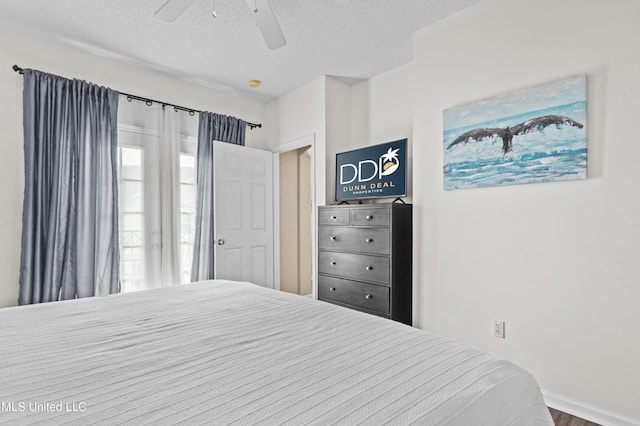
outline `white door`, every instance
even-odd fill
[[[250,282],[270,288],[274,288],[273,249],[273,181],[272,152],[221,142],[214,142],[214,230],[216,243],[215,258],[215,278]]]

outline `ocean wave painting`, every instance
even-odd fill
[[[583,179],[587,178],[586,74],[572,76],[448,109],[443,112],[444,190]]]

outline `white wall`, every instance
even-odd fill
[[[315,171],[316,199],[317,205],[325,205],[326,193],[326,170],[325,166],[326,158],[326,77],[322,77],[267,104],[267,118],[272,127],[269,133],[269,147],[272,148],[314,134],[315,146],[314,158],[315,164]]]
[[[351,94],[351,140],[349,148],[353,149],[400,139],[408,138],[408,174],[406,202],[412,202],[413,184],[412,176],[413,172],[413,111],[416,98],[416,86],[415,65],[411,62],[376,76],[352,87]],[[340,151],[348,150],[348,147],[341,147]]]
[[[406,137],[411,139],[416,86],[415,67],[414,63],[410,62],[376,76],[352,87],[352,115],[352,144],[353,148],[386,142],[392,140]]]
[[[2,155],[0,155],[0,194],[2,201],[0,205],[0,307],[17,305],[18,296],[18,287],[20,260],[22,209],[24,185],[22,129],[22,77],[11,70],[11,54],[5,54],[5,47],[12,39],[4,32],[0,32],[0,93],[0,128],[2,128]]]
[[[336,160],[336,154],[346,150],[350,143],[351,131],[351,87],[331,77],[326,77],[325,83],[326,137],[326,160],[325,164],[326,172],[326,198],[327,204],[335,204]]]
[[[545,390],[602,409],[640,420],[640,206],[638,164],[640,152],[637,130],[640,96],[640,3],[635,0],[487,0],[417,33],[415,43],[414,165],[414,198],[415,278],[420,284],[418,326],[473,344],[514,361],[532,372]],[[452,106],[581,72],[588,73],[588,180],[443,192],[442,186],[442,111]],[[506,340],[491,338],[490,331],[492,318],[506,320]]]
[[[2,131],[2,155],[0,159],[0,195],[3,201],[0,205],[0,307],[17,305],[23,193],[24,184],[22,118],[22,76],[12,71],[10,66],[17,64],[22,67],[36,69],[70,78],[79,78],[124,92],[175,103],[183,106],[236,116],[251,122],[265,122],[266,129],[247,130],[247,145],[260,148],[267,146],[268,132],[266,104],[229,94],[165,75],[86,53],[71,47],[0,28],[0,127]]]

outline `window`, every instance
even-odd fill
[[[197,118],[171,110],[166,113],[187,115],[176,127],[181,130],[186,128],[187,132],[174,132],[171,143],[175,144],[169,161],[166,154],[161,152],[163,137],[163,112],[161,108],[148,107],[144,103],[130,104],[121,102],[119,115],[118,150],[120,213],[120,269],[121,293],[190,282],[195,232],[195,213],[197,130]],[[166,215],[172,215],[173,219],[167,221]],[[192,120],[185,125],[185,120]]]
[[[180,238],[181,254],[180,258],[181,262],[180,271],[181,279],[181,283],[188,283],[191,279],[191,268],[193,257],[193,247],[195,238],[196,218],[196,182],[195,178],[196,174],[196,159],[195,154],[180,153],[180,187],[181,209],[180,207],[181,221]]]
[[[119,172],[120,240],[121,292],[131,291],[144,286],[144,227],[144,210],[143,203],[144,199],[142,149],[138,147],[118,146]]]

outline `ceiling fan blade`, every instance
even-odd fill
[[[167,0],[154,14],[155,17],[161,20],[168,22],[172,22],[179,16],[192,4],[193,0]]]
[[[256,23],[266,43],[268,48],[273,50],[283,47],[286,43],[285,38],[273,12],[267,0],[246,0],[247,4],[254,13],[256,19]]]

